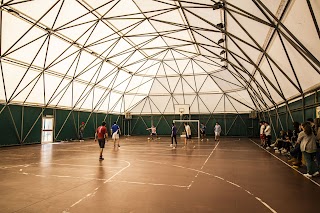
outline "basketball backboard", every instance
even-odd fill
[[[176,104],[175,106],[174,104],[175,110],[175,114],[181,114],[179,115],[188,114],[190,113],[190,106],[186,104]]]

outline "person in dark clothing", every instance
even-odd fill
[[[295,121],[294,123],[293,121],[293,129],[291,141],[292,141],[292,145],[294,146],[293,150],[290,151],[290,155],[293,157],[287,162],[292,163],[293,168],[299,168],[299,167],[302,163],[301,164],[302,158],[302,153],[300,149],[300,145],[301,144],[297,143],[297,139],[300,132],[300,123]]]
[[[176,128],[174,123],[172,123],[171,136],[171,146],[173,149],[177,148],[177,141],[176,137],[177,133],[177,128]],[[173,138],[175,141],[175,145],[173,145]]]
[[[83,137],[85,125],[85,121],[84,123],[83,121],[79,127],[79,138],[80,142],[83,141]]]

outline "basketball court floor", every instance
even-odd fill
[[[183,143],[179,140],[177,149],[170,148],[170,137],[162,137],[158,140],[148,142],[146,137],[138,137],[133,136],[126,138],[122,136],[120,149],[113,150],[113,143],[108,142],[104,154],[105,161],[99,161],[99,151],[98,144],[93,141],[87,140],[83,142],[72,142],[0,148],[0,212],[21,212],[25,213],[44,212],[59,212],[63,213],[72,212],[178,212],[281,212],[314,212],[319,211],[320,191],[320,176],[312,179],[305,178],[300,171],[292,169],[283,158],[268,152],[257,145],[258,139],[253,140],[244,138],[222,138],[220,142],[216,142],[211,138],[202,142],[195,139],[187,149],[182,149]]]

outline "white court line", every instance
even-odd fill
[[[216,149],[220,142],[219,140],[218,142],[213,149],[210,154],[205,161],[200,169],[201,172],[202,170],[209,159],[213,153]],[[193,184],[195,179],[193,180],[192,181],[189,185],[188,189],[190,189],[192,185]],[[197,178],[199,174],[199,172],[197,172],[197,175],[196,173],[195,178]]]
[[[19,167],[28,167],[32,165],[46,164],[53,165],[66,166],[83,167],[90,167],[97,168],[101,167],[106,168],[110,168],[119,169],[123,167],[119,167],[103,166],[96,166],[86,165],[70,164],[64,164],[54,163],[40,162],[36,162],[38,163],[23,164],[11,166],[4,166],[0,167],[0,169],[7,169]],[[53,160],[56,161],[67,160],[65,159],[61,159],[57,160]],[[85,159],[89,159],[87,158],[82,158]],[[93,158],[91,159],[95,159],[97,158]],[[77,159],[79,159],[78,157]]]
[[[162,156],[177,156],[186,157],[186,156],[190,157],[190,155],[184,154],[173,154],[175,153],[169,154],[163,154],[166,152],[160,152],[162,153],[156,152],[146,152],[147,150],[145,151],[141,151],[141,153],[138,153],[139,156],[144,155]],[[192,154],[192,157],[206,157],[209,155],[198,155]],[[123,153],[121,154],[124,155],[128,155],[132,156],[131,154]],[[168,151],[172,151],[172,147],[171,149],[166,150]],[[177,149],[174,150],[177,151]],[[185,151],[184,149],[183,151]]]
[[[134,184],[145,185],[160,186],[174,187],[183,188],[187,188],[188,186],[181,185],[177,185],[173,184],[173,185],[168,184],[156,183],[148,183],[142,182],[126,181],[109,181],[112,182],[116,182],[127,183]]]
[[[178,165],[171,165],[166,163],[153,161],[139,160],[140,161],[154,163],[158,164],[171,166],[181,168],[190,170],[195,171],[199,173],[205,174],[211,176],[234,186],[242,190],[248,194],[252,196],[271,211],[271,212],[276,213],[278,213],[273,209],[266,203],[261,199],[254,196],[254,194],[237,184],[227,180],[223,178],[206,172],[199,170],[182,166]],[[189,186],[187,188],[191,186],[189,184]],[[194,181],[190,182],[193,183]]]
[[[39,174],[23,172],[21,168],[19,171],[20,172],[13,172],[11,173],[18,174],[27,175],[46,178],[52,177],[61,178],[81,179],[87,180],[91,180],[104,181],[108,179],[98,178],[82,177],[75,176],[59,175],[39,175]],[[107,172],[113,173],[111,172],[117,172],[112,170]],[[93,174],[91,175],[96,175],[94,174]]]
[[[74,203],[68,208],[63,211],[63,213],[65,213],[69,211],[70,209],[71,208],[82,202],[84,200],[94,196],[101,186],[96,188],[95,187],[94,192],[88,194],[84,197],[80,199]],[[131,164],[130,162],[126,161],[125,161],[128,165],[120,170],[109,178],[109,179],[106,180],[102,183],[104,184],[111,181],[113,178],[124,170],[128,168]]]
[[[254,197],[271,211],[271,212],[276,213],[278,213],[273,209],[266,203],[259,198],[258,197]]]
[[[107,168],[112,168],[119,169],[123,167],[116,167],[104,166],[100,166],[84,165],[70,164],[66,164],[52,163],[40,162],[40,164],[44,164],[55,165],[64,166],[68,166],[83,167],[87,167],[100,168],[98,167]]]
[[[224,152],[252,152],[252,150],[246,149],[241,149],[241,150],[233,148],[234,149],[224,149],[218,148],[217,150]]]
[[[304,177],[308,179],[312,182],[319,187],[320,187],[320,184],[315,181],[311,178],[308,178],[303,175],[303,173],[298,170],[294,168],[286,162],[281,159],[277,156],[261,147],[261,146],[254,141],[250,139],[248,139],[260,148],[268,153],[283,163],[292,169],[299,173]]]

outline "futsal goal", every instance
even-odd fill
[[[184,123],[185,123],[189,124],[191,131],[192,137],[195,137],[200,138],[200,124],[199,120],[173,120],[173,122],[176,126],[177,130],[177,135],[180,134],[182,138],[186,136],[185,132]]]

